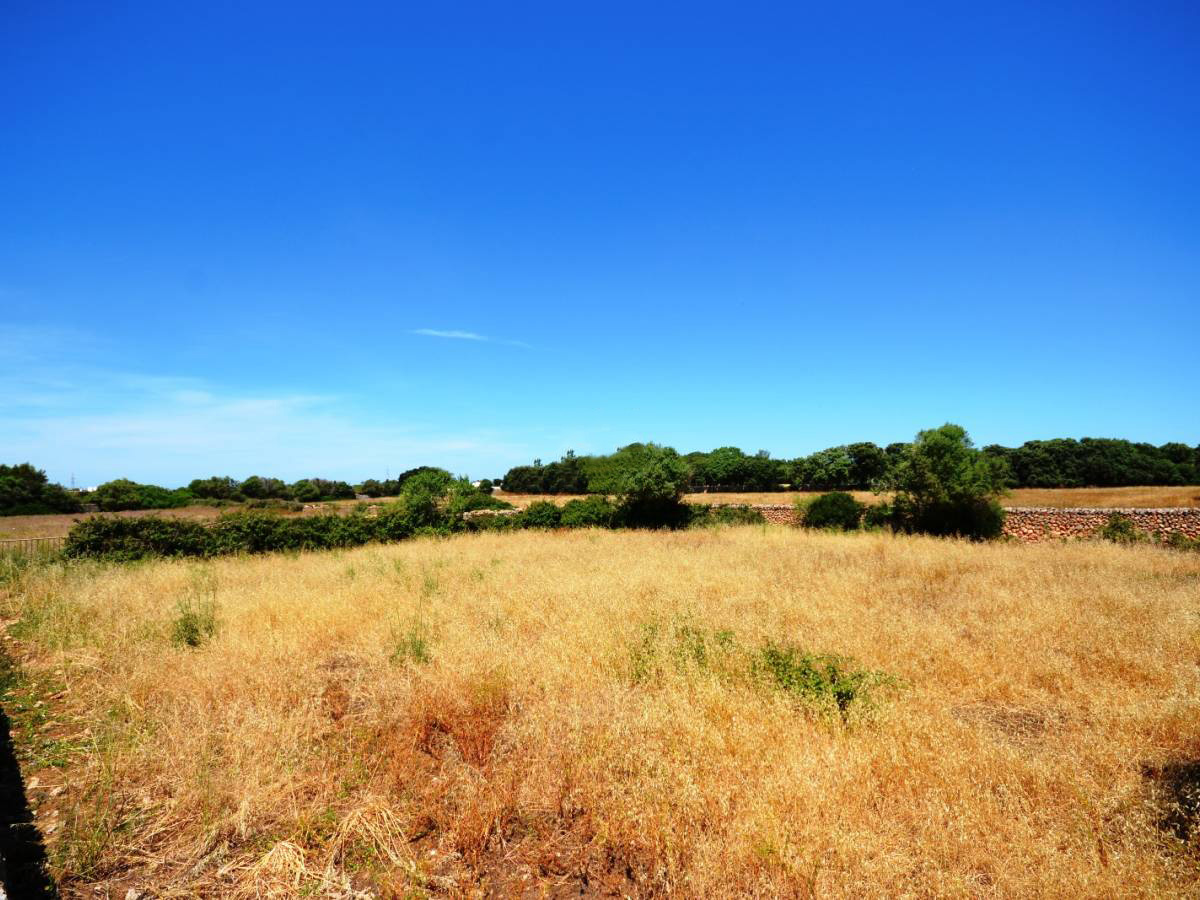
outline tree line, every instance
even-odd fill
[[[984,447],[981,452],[996,463],[1005,487],[1094,487],[1200,484],[1200,447],[1181,443],[1151,444],[1118,439],[1083,438],[1030,441],[1014,449],[995,444]],[[791,460],[775,459],[764,449],[752,455],[732,446],[679,455],[686,468],[686,485],[689,492],[721,491],[732,492],[871,490],[889,481],[910,450],[911,443],[899,442],[882,447],[870,442],[859,442],[833,447]],[[579,456],[570,451],[559,461],[512,467],[501,481],[503,489],[515,493],[613,493],[624,474],[635,469],[659,446],[652,443],[633,443],[606,455]]]
[[[630,474],[643,468],[665,448],[679,458],[685,491],[769,492],[788,489],[812,491],[870,490],[890,482],[911,448],[911,443],[894,443],[881,447],[868,441],[831,447],[794,460],[774,459],[766,450],[751,454],[731,446],[681,455],[654,443],[632,443],[611,454],[579,456],[570,451],[557,461],[511,468],[500,483],[507,492],[544,494],[617,494]],[[187,486],[175,489],[120,478],[104,483],[91,493],[74,492],[49,481],[43,471],[28,463],[0,466],[0,515],[81,512],[85,502],[105,511],[176,508],[191,504],[236,503],[265,506],[353,499],[357,493],[374,498],[401,495],[408,480],[434,471],[449,479],[450,473],[432,466],[415,467],[387,480],[367,479],[358,485],[316,477],[290,482],[257,474],[243,480],[221,475],[191,481]],[[1005,488],[1200,484],[1200,447],[1176,442],[1157,445],[1114,439],[1085,438],[1030,441],[1014,448],[997,445],[984,446],[980,452],[995,462]]]
[[[74,525],[63,547],[66,556],[132,560],[150,556],[212,556],[224,554],[325,549],[404,539],[412,536],[486,529],[589,527],[612,528],[670,528],[762,522],[761,512],[748,508],[728,509],[683,502],[690,468],[675,450],[648,443],[637,452],[637,460],[617,482],[614,497],[594,495],[559,505],[540,500],[519,513],[503,500],[462,478],[454,479],[442,470],[430,469],[407,478],[398,499],[378,506],[371,514],[362,506],[343,516],[334,514],[293,518],[243,511],[224,516],[211,526],[188,520],[94,516]],[[1002,491],[1002,462],[977,450],[962,427],[949,424],[919,433],[892,471],[887,487],[894,493],[889,503],[870,508],[869,527],[986,539],[999,535],[1005,516],[996,499]],[[806,525],[856,529],[867,511],[847,493],[825,493],[804,516]]]
[[[577,527],[668,528],[761,521],[761,514],[749,507],[733,510],[683,502],[692,468],[675,450],[649,443],[636,450],[636,463],[623,471],[612,497],[596,495],[571,500],[563,506],[540,500],[519,513],[488,489],[431,467],[405,478],[399,499],[368,509],[363,503],[346,515],[288,518],[244,511],[220,518],[212,527],[189,521],[156,518],[92,517],[76,524],[67,537],[66,555],[134,559],[149,555],[207,556],[229,553],[330,548],[401,539],[418,534],[448,534],[462,530]],[[1001,457],[978,450],[963,427],[948,424],[919,432],[913,442],[906,444],[879,487],[890,494],[888,502],[865,507],[845,492],[827,492],[811,504],[799,497],[796,504],[804,507],[803,523],[811,527],[856,528],[861,524],[901,532],[989,539],[1001,534],[1005,515],[997,500],[1004,492],[1008,465]]]

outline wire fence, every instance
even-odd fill
[[[0,553],[28,555],[47,554],[53,553],[61,549],[66,538],[62,536],[51,536],[11,539],[0,539]]]

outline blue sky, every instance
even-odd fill
[[[1196,341],[1200,328],[1200,19],[1195,4],[397,4],[84,4],[8,2],[0,20],[0,460],[35,462],[57,480],[90,484],[120,476],[174,485],[205,474],[370,477],[428,462],[491,477],[516,463],[652,439],[687,450],[731,444],[789,457],[855,439],[887,443],[948,420],[964,424],[981,445],[1065,435],[1200,442]]]

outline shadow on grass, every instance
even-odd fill
[[[27,799],[19,765],[14,750],[8,716],[0,709],[0,858],[0,881],[6,889],[9,898],[58,898],[58,893],[47,873],[45,848]]]

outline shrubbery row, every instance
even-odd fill
[[[502,531],[530,528],[620,527],[626,521],[623,506],[598,497],[572,501],[561,507],[547,502],[535,503],[525,510],[464,517],[460,508],[446,508],[431,497],[412,497],[388,504],[374,516],[357,511],[348,515],[324,514],[300,517],[286,517],[266,512],[238,511],[221,516],[212,524],[153,516],[139,518],[96,515],[74,525],[66,540],[64,552],[68,557],[131,561],[149,557],[206,557],[230,554],[323,550],[358,546],[372,542],[394,542],[418,535],[445,535],[465,531]],[[751,508],[684,507],[688,525],[762,523],[762,516]]]
[[[1016,449],[992,444],[981,451],[1001,466],[1006,487],[1060,487],[1200,484],[1200,448],[1174,442],[1158,446],[1124,440],[1085,438],[1027,442]],[[871,490],[890,479],[907,454],[912,444],[899,442],[882,447],[870,442],[859,442],[826,449],[794,460],[774,459],[765,451],[750,455],[735,447],[722,447],[709,452],[695,452],[680,456],[686,467],[687,491],[779,491],[787,488],[806,491]],[[637,469],[655,444],[633,443],[607,455],[577,456],[570,452],[557,462],[514,467],[501,482],[506,491],[525,493],[613,493],[626,472]]]

